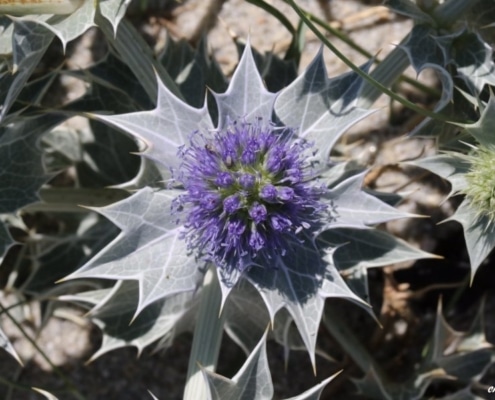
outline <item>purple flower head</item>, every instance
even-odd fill
[[[258,203],[254,203],[252,207],[249,210],[249,215],[251,219],[256,223],[254,224],[258,224],[266,220],[267,216],[267,210],[265,206],[265,205]]]
[[[271,184],[267,184],[261,188],[260,195],[261,199],[262,199],[268,202],[272,202],[276,201],[277,196],[278,192],[276,187],[275,186]]]
[[[238,194],[234,194],[225,198],[223,202],[224,211],[228,214],[234,214],[235,212],[241,208],[241,202],[240,197]]]
[[[296,141],[295,130],[288,128],[278,128],[259,119],[252,123],[242,120],[230,124],[207,139],[199,133],[194,134],[189,144],[178,153],[183,162],[175,179],[184,186],[185,192],[178,200],[185,216],[186,239],[190,248],[196,251],[207,260],[214,262],[221,268],[243,270],[254,262],[268,267],[274,263],[263,263],[276,256],[283,256],[293,240],[303,241],[302,231],[313,233],[319,226],[322,212],[326,207],[320,198],[324,191],[314,182],[306,150],[311,146],[303,142]]]
[[[246,174],[242,174],[239,178],[239,183],[242,188],[246,189],[250,189],[254,186],[256,179],[254,175],[247,173]]]
[[[219,187],[226,188],[230,186],[234,183],[234,179],[231,174],[230,172],[219,172],[216,177],[215,182]]]

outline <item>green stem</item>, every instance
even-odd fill
[[[409,60],[399,45],[393,49],[390,53],[369,75],[375,82],[380,82],[383,86],[388,87],[392,85],[409,65]],[[378,98],[382,93],[381,89],[369,81],[363,86],[358,105],[362,107],[369,108]],[[401,41],[401,45],[409,38],[407,37]]]
[[[184,100],[182,95],[175,82],[168,73],[162,64],[157,61],[148,45],[142,37],[127,19],[124,18],[120,23],[116,35],[114,33],[113,28],[109,22],[98,12],[95,19],[96,23],[105,35],[108,41],[117,51],[124,61],[134,73],[152,101],[157,101],[158,92],[157,77],[159,77],[162,81],[173,94],[180,99]]]
[[[380,82],[370,77],[370,75],[363,71],[353,63],[328,40],[323,33],[319,31],[317,27],[312,23],[307,14],[307,13],[297,6],[294,0],[283,0],[290,5],[299,16],[318,38],[351,69],[358,75],[375,88],[376,94],[368,95],[371,100],[374,96],[378,97],[380,92],[387,95],[406,107],[413,110],[421,115],[437,120],[447,122],[452,122],[450,117],[427,110],[411,102],[389,89]]]
[[[301,19],[326,46],[350,68],[358,75],[366,81],[373,88],[368,89],[364,103],[366,105],[373,101],[382,93],[390,97],[406,107],[424,116],[440,121],[451,123],[455,123],[451,118],[422,108],[395,93],[380,81],[372,77],[363,71],[340,52],[311,21],[311,15],[299,7],[294,0],[283,0],[291,6]],[[435,18],[444,24],[451,25],[478,1],[455,0],[451,0],[435,10]],[[398,66],[394,66],[389,55],[380,65],[387,63],[383,69],[392,69],[397,72],[392,75],[386,75],[389,81],[397,79],[400,75],[406,62],[410,64],[404,54],[393,54],[393,58],[403,61]],[[397,48],[397,52],[401,51]]]
[[[343,32],[341,30],[334,28],[323,20],[317,17],[312,14],[308,13],[308,18],[316,24],[337,38],[362,55],[370,59],[374,57],[374,56],[356,43]],[[440,93],[435,89],[427,86],[416,80],[404,75],[400,75],[405,68],[397,66],[397,72],[395,72],[393,76],[398,77],[397,80],[405,82],[429,95],[440,97]],[[383,61],[376,57],[374,59],[376,64],[380,65]],[[371,76],[376,72],[376,67]],[[375,79],[381,82],[376,76]],[[394,51],[398,50],[397,47]],[[404,58],[402,52],[402,58]]]
[[[189,360],[187,379],[183,400],[190,400],[203,399],[207,398],[207,387],[202,372],[201,368],[211,371],[215,370],[218,358],[223,333],[224,315],[221,311],[222,294],[214,266],[210,266],[205,276],[194,334],[191,352]]]
[[[247,0],[247,2],[256,6],[266,11],[273,16],[278,19],[291,34],[294,35],[297,33],[295,29],[292,24],[286,16],[277,9],[271,5],[262,0]]]
[[[479,0],[449,0],[440,5],[435,9],[433,13],[433,17],[438,24],[443,27],[449,27],[453,24],[475,5]]]
[[[369,372],[372,368],[379,376],[383,376],[378,366],[368,352],[347,325],[341,318],[339,313],[329,301],[325,306],[325,311],[323,321],[325,327],[342,347],[345,352],[349,355],[360,369],[365,373]]]

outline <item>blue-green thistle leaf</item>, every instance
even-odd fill
[[[79,181],[83,187],[102,187],[120,184],[127,182],[136,176],[140,167],[140,159],[135,153],[139,150],[134,139],[117,131],[113,128],[98,121],[90,121],[89,128],[86,135],[82,134],[79,138],[80,154],[81,160],[75,164]]]
[[[54,37],[53,33],[43,27],[28,21],[10,21],[6,16],[0,16],[3,26],[6,30],[1,33],[2,40],[9,41],[10,45],[4,49],[6,55],[12,52],[14,73],[10,74],[9,71],[0,77],[0,100],[2,104],[2,108],[0,116],[0,121],[4,121],[11,107],[26,84],[33,71],[38,65],[48,46]]]
[[[362,81],[355,73],[348,73],[332,79],[328,79],[322,51],[320,51],[307,70],[285,89],[280,92],[275,104],[275,115],[286,126],[298,127],[298,136],[312,143],[318,151],[316,158],[326,165],[330,151],[335,143],[349,127],[373,112],[373,111],[359,108],[354,105],[359,96]]]
[[[249,399],[258,400],[272,400],[274,391],[266,351],[266,339],[267,331],[264,335],[237,374],[231,380],[222,376],[204,369],[202,371],[208,386],[208,400],[234,399],[245,400]]]
[[[336,228],[369,228],[370,226],[397,219],[411,216],[383,202],[374,196],[366,193],[362,189],[363,182],[367,171],[355,175],[345,180],[324,194],[323,198],[330,204],[332,214],[329,220],[323,229]]]
[[[297,396],[286,399],[287,400],[316,400],[320,399],[321,394],[324,389],[328,383],[336,377],[340,372],[339,372],[326,379],[319,384],[315,386],[301,394]]]
[[[172,190],[154,192],[150,189],[142,189],[131,197],[107,207],[96,210],[114,223],[122,232],[95,257],[68,278],[96,278],[120,280],[135,280],[139,282],[139,298],[136,315],[147,306],[153,302],[176,293],[194,291],[201,281],[202,275],[193,256],[189,254],[185,243],[181,238],[180,226],[176,225],[176,216],[171,214],[171,205],[178,193]]]
[[[450,111],[454,85],[453,80],[446,68],[451,59],[451,53],[455,51],[452,44],[456,37],[462,34],[462,31],[458,31],[451,34],[443,35],[435,28],[435,24],[426,23],[424,24],[416,25],[411,32],[409,37],[401,47],[407,55],[411,64],[419,75],[426,68],[435,70],[437,73],[442,85],[442,92],[441,97],[435,106],[435,112],[445,114]],[[437,135],[445,129],[445,122],[427,118],[416,127],[410,135],[428,136]]]
[[[415,22],[422,23],[427,23],[431,25],[435,25],[434,19],[420,8],[414,2],[410,0],[385,0],[384,5],[390,8],[395,12],[402,15],[412,18]]]
[[[435,38],[436,30],[429,25],[425,24],[415,25],[410,33],[407,41],[401,46],[408,55],[411,62],[411,64],[418,73],[422,71],[425,67],[436,65],[443,67],[445,64],[447,55],[445,49],[439,45],[437,38]]]
[[[104,59],[87,69],[80,71],[69,71],[70,75],[85,81],[90,86],[87,92],[81,97],[63,107],[63,110],[84,112],[100,110],[112,110],[113,114],[118,114],[132,112],[149,109],[154,106],[155,99],[151,100],[148,96],[142,85],[126,64],[112,52],[109,52]]]
[[[484,399],[472,393],[471,389],[470,387],[466,387],[453,393],[447,395],[440,398],[437,399],[439,400],[482,400]]]
[[[6,127],[0,128],[0,214],[12,212],[26,205],[39,200],[38,189],[48,178],[44,170],[39,142],[40,136],[59,121],[47,117],[34,119],[27,119]]]
[[[466,383],[480,378],[487,368],[493,361],[493,347],[486,339],[484,328],[483,319],[484,307],[480,307],[478,314],[475,317],[469,331],[465,332],[460,332],[456,331],[448,324],[443,315],[441,303],[438,304],[436,320],[433,333],[428,347],[428,351],[419,369],[419,375],[430,375],[431,379],[448,377]],[[436,372],[436,377],[434,372],[441,368],[442,373]]]
[[[221,94],[213,93],[217,102],[219,114],[218,119],[218,129],[224,128],[228,120],[232,121],[242,119],[251,121],[257,119],[262,119],[269,122],[272,119],[273,107],[276,95],[267,91],[256,67],[250,47],[247,45],[226,92]]]
[[[174,80],[188,104],[194,107],[201,107],[204,103],[206,91],[207,87],[215,92],[221,92],[225,91],[228,85],[226,80],[218,64],[208,54],[207,44],[205,38],[200,42],[197,49],[193,49],[189,43],[185,40],[175,41],[168,37],[163,53],[160,60],[172,79]]]
[[[267,52],[263,55],[255,49],[251,48],[255,62],[260,72],[261,77],[268,90],[272,92],[277,92],[287,86],[297,78],[297,67],[295,59],[287,59],[287,54],[285,59],[280,58],[272,52]],[[245,44],[239,41],[236,42],[240,55],[244,50]]]
[[[80,7],[71,14],[61,15],[28,15],[21,18],[15,18],[19,21],[30,21],[43,26],[57,36],[61,40],[64,50],[68,42],[78,37],[91,27],[95,25],[95,18],[98,11],[109,21],[115,34],[118,24],[123,17],[129,3],[129,0],[107,0],[103,1],[85,0]]]
[[[332,229],[325,232],[318,237],[318,240],[329,244],[337,249],[333,255],[336,264],[340,270],[347,270],[351,268],[374,268],[406,261],[432,257],[431,254],[413,247],[406,242],[395,237],[383,231],[374,229]]]
[[[99,9],[101,13],[111,24],[115,33],[117,32],[117,28],[120,22],[124,16],[128,6],[132,0],[106,0],[104,1],[98,1]]]
[[[75,39],[91,27],[94,26],[94,20],[96,13],[96,2],[91,0],[89,1],[84,1],[81,7],[79,7],[74,13],[63,15],[30,15],[15,19],[19,21],[29,21],[41,25],[54,34],[61,40],[64,49],[69,41]]]
[[[154,110],[111,116],[93,115],[98,119],[122,130],[144,141],[147,147],[143,155],[169,169],[177,169],[182,161],[177,156],[179,148],[187,142],[191,134],[197,131],[208,132],[213,126],[206,107],[198,109],[189,106],[176,97],[158,79],[158,91],[157,106]]]
[[[12,36],[14,28],[13,21],[9,17],[2,15],[0,18],[0,25],[1,29],[0,34],[0,54],[5,55],[12,53]]]
[[[479,119],[476,123],[472,124],[465,124],[461,125],[468,133],[474,136],[479,143],[485,147],[491,148],[495,147],[495,97],[492,93],[488,102],[482,110],[481,115]]]
[[[314,365],[315,361],[315,350],[317,333],[323,310],[325,298],[332,297],[346,298],[363,305],[361,300],[350,290],[334,266],[330,257],[324,261],[318,249],[311,243],[311,239],[307,238],[303,244],[293,240],[285,256],[274,257],[271,261],[270,268],[255,266],[248,271],[245,276],[257,289],[265,302],[272,321],[275,315],[280,309],[285,308],[292,316]]]
[[[208,386],[208,400],[238,399],[239,400],[269,400],[273,399],[274,390],[268,363],[266,351],[266,343],[267,331],[265,333],[255,348],[237,374],[231,379],[222,376],[204,369],[202,371]],[[334,375],[300,395],[286,400],[318,400],[323,389],[336,375]]]
[[[95,359],[107,352],[126,346],[132,346],[137,348],[139,354],[148,345],[158,340],[166,338],[170,340],[175,336],[191,325],[191,320],[186,318],[193,306],[194,292],[179,293],[157,301],[147,307],[134,319],[139,296],[139,289],[137,281],[120,281],[112,289],[102,289],[69,296],[62,296],[61,299],[86,303],[95,306],[88,315],[103,332],[103,341],[98,351],[92,355],[91,360]]]
[[[481,93],[485,85],[495,85],[495,64],[493,60],[493,50],[482,38],[478,33],[469,32],[465,32],[460,38],[456,40],[456,51],[454,55],[454,61],[457,71],[465,82],[470,86],[474,93]]]
[[[351,379],[357,388],[359,394],[362,394],[369,398],[377,400],[420,400],[424,399],[424,394],[431,382],[436,377],[446,377],[444,372],[440,369],[434,370],[424,374],[417,374],[413,382],[397,384],[386,380],[379,376],[374,367],[371,367],[366,373],[364,377],[360,379]]]
[[[448,220],[454,220],[458,222],[462,225],[471,267],[471,281],[473,278],[478,268],[495,246],[495,224],[486,215],[480,215],[478,210],[471,205],[468,199],[465,199],[458,208],[454,214]]]
[[[438,73],[438,79],[441,81],[442,91],[441,97],[435,106],[434,110],[436,113],[445,115],[452,114],[451,110],[452,106],[452,101],[454,90],[454,84],[452,78],[444,68],[435,64],[428,64],[426,67],[433,69]],[[412,136],[418,136],[427,137],[441,134],[450,129],[452,126],[448,125],[444,122],[436,119],[427,118],[416,126],[410,134]]]
[[[119,231],[115,225],[103,218],[98,218],[95,214],[91,213],[82,220],[76,232],[72,233],[68,233],[62,238],[42,238],[35,248],[41,249],[30,256],[37,260],[32,267],[32,271],[22,288],[25,293],[35,295],[41,293],[46,293],[54,289],[53,283],[63,278],[74,271],[81,266],[90,258],[96,254],[113,239],[116,237]],[[62,218],[61,221],[66,222]]]
[[[385,232],[374,229],[331,229],[324,232],[318,237],[317,242],[323,248],[327,247],[332,249],[333,260],[338,270],[344,272],[346,276],[346,282],[363,301],[369,302],[369,294],[367,274],[367,269],[384,266],[407,261],[434,257],[434,256],[411,246],[405,242]]]
[[[265,331],[267,324],[270,318],[263,300],[256,289],[250,284],[243,280],[236,287],[230,294],[228,299],[222,312],[225,313],[225,330],[233,341],[241,347],[247,356],[255,347],[261,334]]]
[[[459,222],[463,229],[471,266],[471,278],[473,279],[478,268],[495,246],[495,225],[493,221],[493,213],[491,197],[491,182],[493,178],[491,153],[478,154],[474,151],[473,155],[467,155],[451,153],[432,157],[414,162],[412,164],[429,170],[447,180],[451,183],[452,187],[449,195],[466,194],[466,197],[453,215],[447,221],[453,220]],[[482,122],[478,121],[475,125],[470,125],[470,133],[481,139],[490,149],[488,134],[485,140],[484,133],[491,123]],[[473,165],[476,161],[487,162],[482,171],[473,171]],[[487,178],[486,189],[482,184]],[[485,118],[491,121],[491,116]],[[474,180],[469,181],[470,175]],[[476,173],[480,173],[477,179]]]
[[[59,119],[48,117],[21,120],[6,127],[0,127],[0,214],[11,213],[24,206],[39,200],[38,191],[41,186],[49,177],[45,172],[39,142],[40,136],[59,122]],[[0,220],[0,260],[9,246],[13,243],[6,229]]]
[[[449,181],[452,187],[449,195],[457,194],[465,189],[466,185],[466,181],[465,174],[469,171],[470,163],[468,159],[461,154],[451,153],[446,154],[442,154],[409,162],[407,163],[409,164],[426,169],[439,176]]]

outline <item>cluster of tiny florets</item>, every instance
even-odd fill
[[[495,222],[495,149],[482,146],[475,149],[468,157],[469,161],[471,165],[469,171],[465,176],[467,184],[464,193],[479,216],[483,216],[488,217],[490,223]]]
[[[185,236],[190,248],[197,250],[204,257],[222,267],[241,270],[252,262],[258,263],[278,255],[284,255],[289,246],[288,239],[302,240],[300,233],[315,229],[325,207],[319,199],[324,190],[312,182],[314,178],[306,150],[311,146],[307,143],[297,139],[294,130],[287,128],[278,128],[259,120],[253,123],[242,121],[229,123],[227,128],[207,136],[198,131],[192,135],[189,145],[184,146],[178,151],[183,163],[176,178],[186,191],[176,201],[185,214],[184,224],[186,231]]]

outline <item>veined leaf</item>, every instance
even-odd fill
[[[41,152],[39,146],[39,141],[41,134],[48,130],[60,120],[49,117],[44,117],[33,119],[27,119],[7,127],[0,128],[0,214],[14,211],[25,205],[36,201],[40,198],[37,193],[38,189],[48,178],[44,171]]]
[[[329,220],[323,229],[348,228],[369,228],[370,226],[397,219],[411,216],[385,203],[374,196],[366,193],[362,189],[363,182],[367,171],[348,178],[329,190],[324,196],[329,205]]]
[[[157,106],[154,110],[111,116],[93,115],[98,119],[131,134],[145,143],[147,147],[143,155],[164,166],[168,169],[174,169],[179,166],[180,160],[177,156],[180,147],[187,142],[191,134],[197,131],[207,134],[213,127],[206,108],[198,109],[189,106],[174,96],[159,80]]]
[[[328,79],[324,63],[322,50],[320,51],[306,71],[285,89],[280,92],[275,104],[275,115],[286,126],[297,128],[299,136],[314,144],[314,148],[318,150],[316,157],[325,166],[330,152],[335,143],[349,127],[374,112],[354,106],[359,96],[362,84],[361,78],[354,73],[348,73],[332,79]]]
[[[3,1],[0,7],[0,14],[18,15],[35,14],[69,14],[73,12],[83,4],[84,0],[37,0],[33,1],[25,0],[11,0],[9,1]]]
[[[386,0],[384,4],[395,12],[411,18],[416,21],[420,23],[422,22],[434,25],[435,23],[434,19],[428,14],[418,7],[413,1],[407,0]]]
[[[283,307],[290,313],[296,324],[314,365],[315,361],[315,350],[317,333],[323,310],[325,298],[332,297],[344,298],[363,305],[362,301],[349,289],[335,267],[330,256],[324,262],[319,251],[311,244],[311,239],[307,238],[303,243],[293,242],[284,257],[274,257],[270,268],[253,266],[245,276],[256,288],[265,302],[272,320],[277,312]]]
[[[13,72],[5,74],[0,78],[0,98],[2,103],[2,107],[0,117],[0,121],[3,121],[34,70],[39,63],[46,50],[54,37],[53,33],[41,26],[29,21],[16,20],[12,23],[7,17],[0,17],[0,19],[8,28],[2,33],[2,37],[10,41],[11,45],[10,49],[5,47],[4,51],[12,51],[13,61]]]
[[[369,293],[367,269],[389,265],[406,261],[434,257],[433,255],[415,248],[387,233],[376,229],[331,229],[324,232],[318,237],[317,244],[330,249],[330,254],[336,266],[346,277],[346,282],[363,301],[369,302]]]
[[[214,94],[219,110],[218,130],[224,128],[228,121],[243,119],[249,120],[260,119],[267,121],[272,121],[273,106],[275,101],[276,95],[267,91],[264,86],[256,66],[251,49],[247,46],[239,63],[226,92],[221,94]]]
[[[272,400],[274,391],[266,353],[266,343],[267,331],[265,333],[255,348],[237,374],[231,379],[226,378],[203,368],[203,374],[208,386],[208,400],[236,399],[243,400]],[[300,395],[286,400],[318,400],[323,389],[337,374],[336,374]]]
[[[57,36],[65,49],[68,42],[80,36],[91,27],[95,25],[95,17],[100,11],[104,18],[110,22],[115,33],[118,25],[124,15],[130,0],[103,0],[99,1],[91,0],[83,0],[81,5],[72,12],[64,15],[48,15],[44,14],[38,15],[27,15],[15,20],[30,21],[42,25]]]
[[[121,229],[121,233],[96,256],[66,279],[81,278],[95,278],[119,280],[136,280],[139,284],[139,299],[135,313],[136,317],[146,307],[155,301],[168,297],[174,294],[195,291],[202,279],[202,274],[194,257],[190,255],[185,242],[181,238],[181,226],[176,224],[176,217],[171,212],[171,206],[178,193],[172,190],[155,192],[146,187],[130,197],[117,203],[96,210]]]
[[[422,159],[416,160],[413,162],[407,162],[409,164],[426,169],[439,176],[447,180],[452,186],[450,193],[450,195],[454,195],[463,190],[466,186],[466,181],[465,174],[469,171],[470,163],[468,159],[461,154],[451,153],[446,154],[442,154]]]
[[[95,1],[89,0],[85,0],[81,6],[73,13],[65,15],[30,15],[14,19],[17,21],[29,21],[41,25],[58,37],[62,43],[64,50],[68,42],[78,37],[91,27],[94,26],[94,20],[96,13]]]
[[[480,215],[478,211],[471,206],[468,199],[465,199],[460,205],[454,214],[447,220],[454,220],[458,222],[462,225],[463,229],[470,261],[471,269],[471,280],[474,279],[475,274],[480,265],[495,247],[495,224],[490,221],[488,217]]]
[[[192,318],[187,319],[187,315],[194,309],[194,292],[179,293],[157,301],[146,307],[135,319],[136,306],[140,297],[138,282],[134,281],[120,281],[112,288],[86,292],[70,296],[62,296],[60,299],[88,303],[94,307],[88,315],[103,332],[103,341],[98,351],[91,356],[92,361],[107,352],[127,346],[133,346],[137,348],[139,355],[147,345],[159,340],[164,341],[166,338],[169,342],[173,337],[192,325]]]

